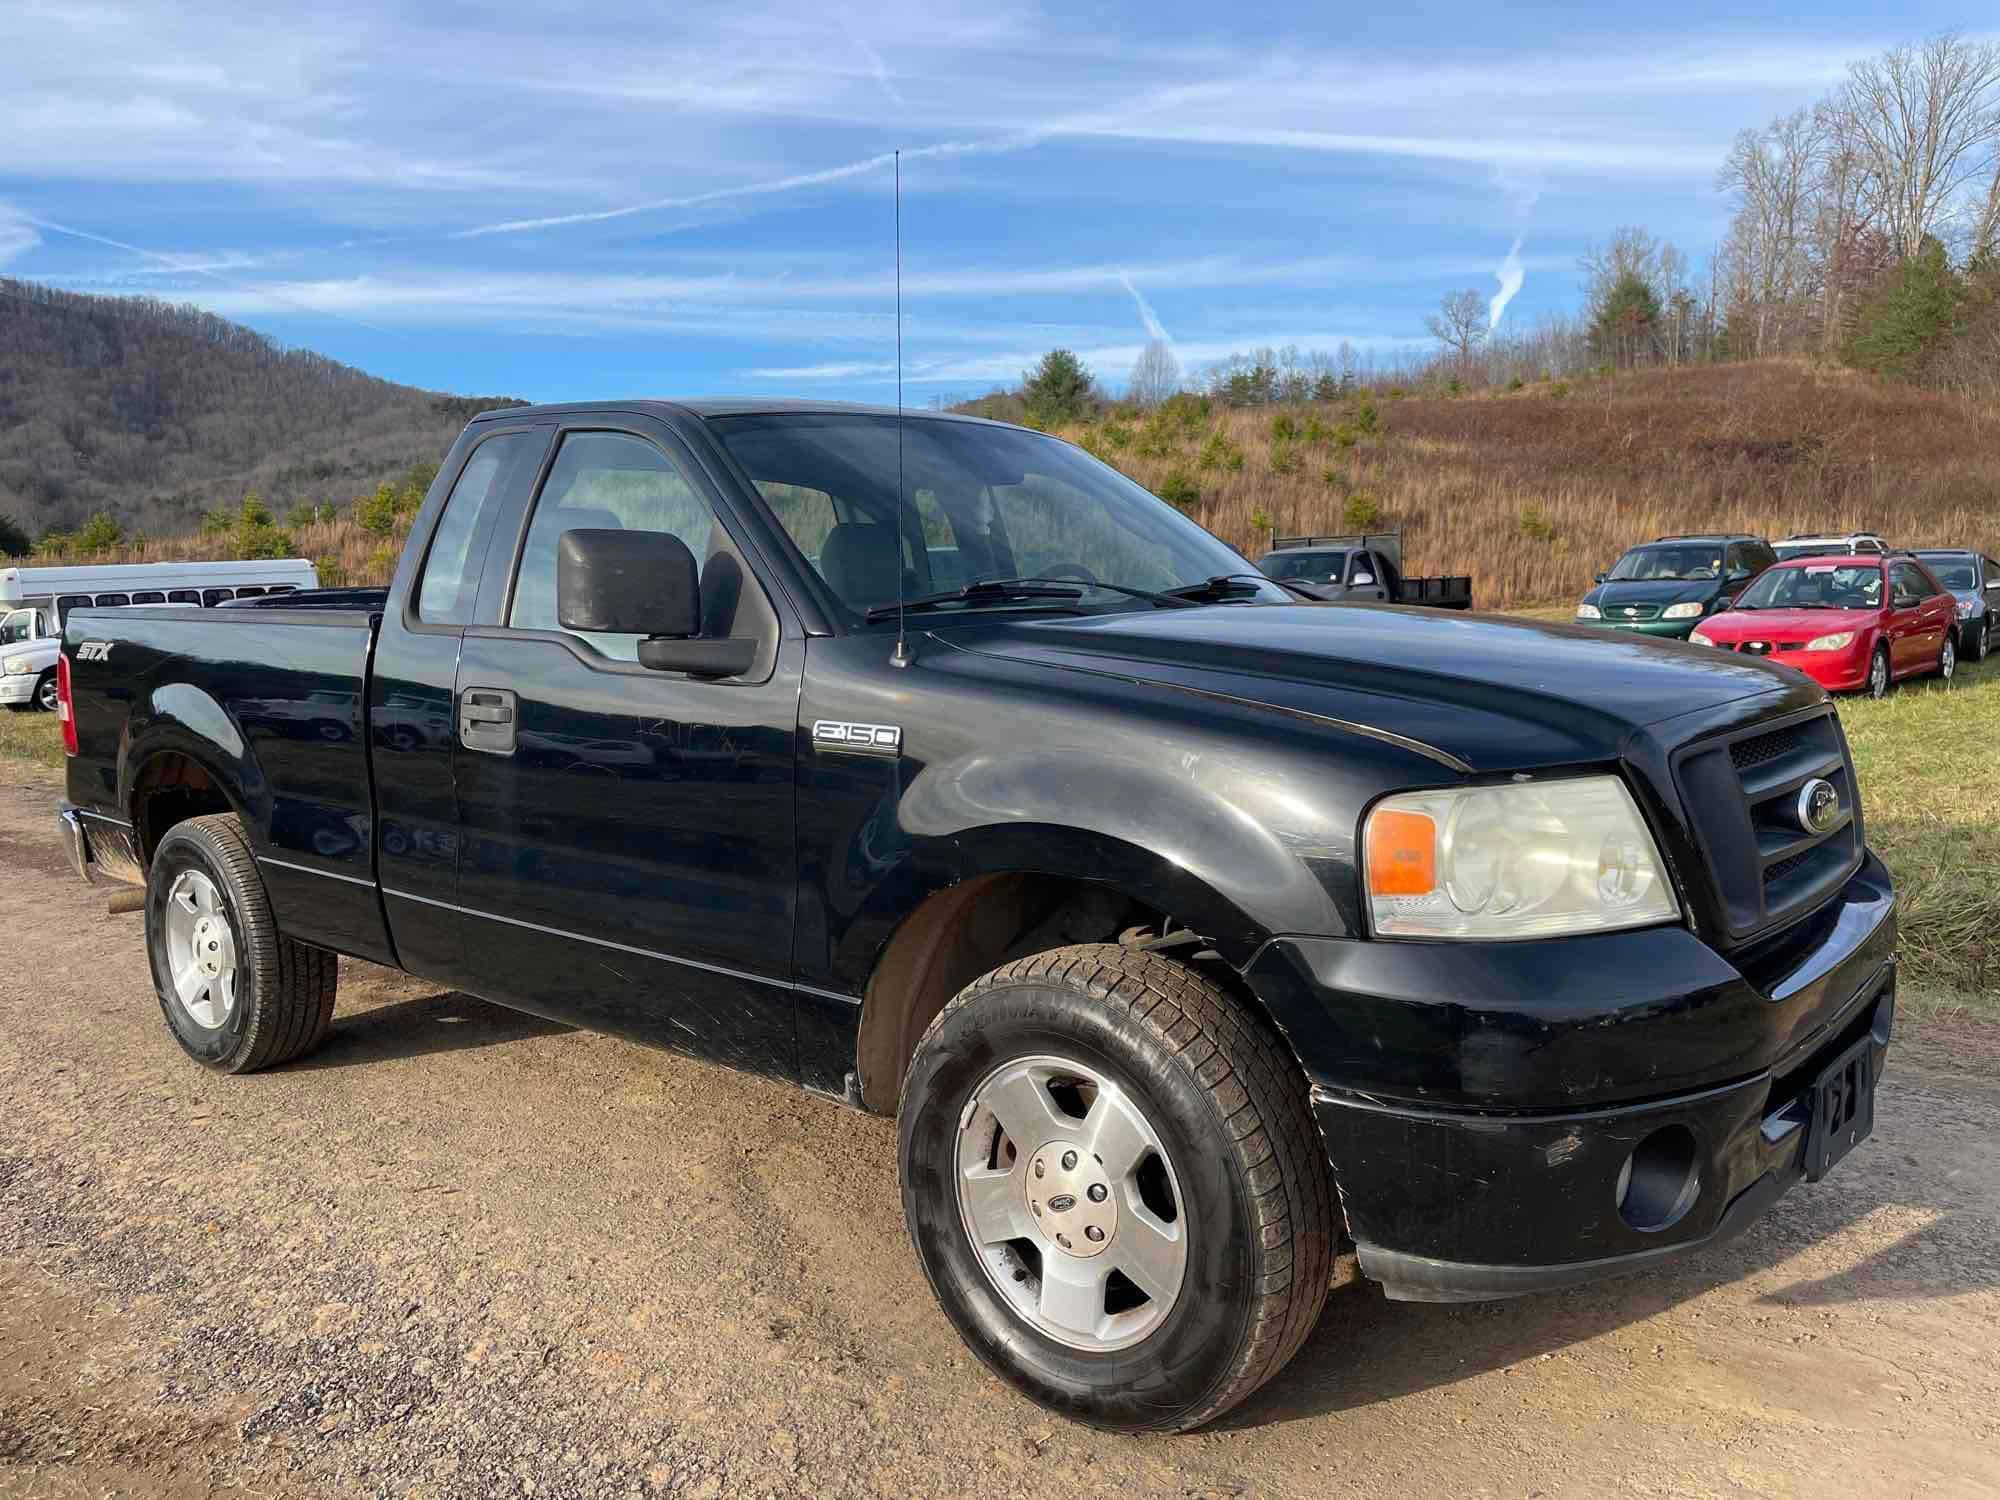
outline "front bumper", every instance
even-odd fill
[[[37,674],[0,674],[0,705],[20,705],[34,701],[35,690],[39,679]]]
[[[1819,1079],[1833,1062],[1869,1038],[1877,1078],[1893,1031],[1896,968],[1893,898],[1883,869],[1871,856],[1838,899],[1758,964],[1739,970],[1682,928],[1662,928],[1537,944],[1356,943],[1292,938],[1271,943],[1251,971],[1314,1077],[1312,1100],[1362,1271],[1398,1300],[1478,1300],[1568,1286],[1654,1265],[1723,1241],[1750,1224],[1806,1173]],[[1655,1168],[1668,1142],[1679,1187],[1651,1211],[1621,1193],[1621,1174]]]
[[[1588,628],[1597,628],[1627,633],[1635,633],[1661,639],[1686,639],[1695,627],[1702,623],[1704,615],[1690,618],[1672,620],[1658,619],[1631,621],[1610,617],[1597,620],[1577,619],[1573,623]]]

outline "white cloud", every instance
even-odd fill
[[[40,237],[32,223],[11,204],[0,200],[0,267],[4,267],[41,243]]]

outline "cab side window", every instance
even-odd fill
[[[426,554],[417,602],[417,618],[430,624],[465,624],[471,621],[479,581],[476,572],[467,566],[480,518],[504,491],[504,479],[529,436],[525,433],[508,433],[487,439],[474,450],[454,484]]]
[[[556,560],[561,535],[568,530],[591,529],[670,533],[682,540],[699,564],[706,562],[716,527],[709,505],[678,465],[650,441],[618,432],[574,432],[566,434],[535,507],[520,561],[507,623],[514,629],[558,631]],[[608,657],[636,661],[638,636],[574,633]]]

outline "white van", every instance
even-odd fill
[[[234,598],[293,592],[319,586],[315,567],[309,560],[295,559],[230,562],[197,562],[0,568],[0,703],[15,710],[56,708],[56,669],[64,618],[74,608],[156,605],[209,608]]]

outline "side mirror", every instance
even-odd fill
[[[1363,571],[1352,576],[1350,586],[1371,586],[1375,584],[1376,580],[1373,574]]]
[[[1594,583],[1599,584],[1603,584],[1606,580],[1607,574],[1603,572],[1599,572],[1594,575]]]
[[[559,543],[557,563],[557,616],[562,628],[583,632],[640,635],[637,658],[645,668],[713,677],[738,675],[752,668],[757,644],[752,638],[701,639],[701,603],[697,565],[687,546],[670,533],[583,528],[563,533]]]

